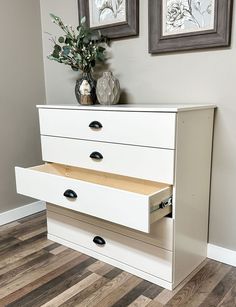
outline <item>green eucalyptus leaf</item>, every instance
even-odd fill
[[[54,51],[61,51],[61,46],[57,44],[54,46]]]
[[[68,56],[71,50],[72,49],[68,46],[63,46],[62,50],[63,48],[63,55],[64,55]]]
[[[52,52],[52,57],[58,59],[60,55],[60,52],[59,51],[54,49],[53,54]]]
[[[80,54],[78,52],[76,55],[76,59],[80,61],[82,60],[82,58]]]
[[[98,48],[98,52],[99,52],[103,53],[106,49],[104,47],[100,46]]]
[[[50,55],[46,57],[50,60],[54,60],[54,57],[51,55]]]
[[[65,41],[63,37],[59,37],[58,40],[59,43],[64,43],[64,41]]]
[[[59,17],[51,13],[49,14],[51,18],[52,17],[54,20],[59,21],[61,19]]]
[[[65,44],[69,44],[68,45],[72,46],[72,39],[68,37],[66,37],[65,42]]]
[[[89,42],[89,39],[86,37],[83,38],[83,43],[86,44],[90,43]]]
[[[81,24],[85,24],[86,22],[86,16],[83,16],[81,19]]]
[[[103,62],[104,60],[105,62],[105,55],[103,53],[99,52],[97,54],[97,58],[98,60]]]

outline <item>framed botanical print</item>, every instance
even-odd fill
[[[138,35],[139,29],[139,0],[78,0],[79,11],[79,15],[80,19],[85,16],[88,26],[93,29],[97,29],[101,30],[102,34],[110,38],[117,38]]]
[[[205,48],[229,46],[230,41],[232,6],[232,0],[149,0],[149,53],[158,53]]]

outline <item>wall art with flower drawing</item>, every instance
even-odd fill
[[[232,14],[232,6],[233,0],[149,0],[149,52],[152,53],[166,52],[215,47],[229,46],[230,41]]]
[[[162,10],[162,19],[163,23],[162,28],[162,35],[171,35],[181,33],[198,32],[196,31],[212,30],[214,29],[215,13],[215,0],[164,0]]]
[[[96,29],[100,29],[103,34],[111,38],[116,38],[137,35],[139,31],[139,0],[78,0],[79,11],[79,15],[80,19],[85,16],[88,24],[90,28]]]
[[[119,23],[124,22],[126,22],[126,0],[89,0],[89,4],[90,10],[89,9],[90,21],[90,26],[91,28],[95,27],[97,28],[106,25],[110,25]]]

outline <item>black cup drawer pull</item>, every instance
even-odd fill
[[[102,237],[98,236],[95,236],[93,240],[94,243],[98,245],[103,246],[107,243],[105,241]]]
[[[69,189],[65,191],[63,195],[68,198],[75,199],[77,198],[77,195],[73,190]]]
[[[102,128],[103,127],[101,123],[97,121],[92,121],[89,125],[89,127],[93,129],[97,129],[97,130]]]
[[[102,160],[103,159],[103,155],[101,153],[97,152],[93,152],[90,154],[90,158],[97,160]]]

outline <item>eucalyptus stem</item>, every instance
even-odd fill
[[[60,27],[64,33],[64,35],[59,37],[58,40],[53,38],[50,39],[54,45],[52,53],[47,57],[50,59],[66,65],[70,65],[73,70],[79,70],[89,72],[95,67],[97,60],[102,62],[106,60],[105,55],[106,47],[108,42],[107,38],[101,35],[99,31],[94,31],[88,28],[86,24],[86,19],[83,17],[80,24],[75,30],[72,26],[64,24],[60,17],[50,14],[52,18],[54,23]]]

